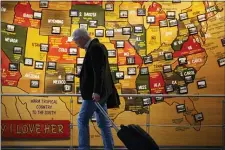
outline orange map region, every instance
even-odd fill
[[[100,0],[96,1],[92,1],[88,0],[87,1],[79,0],[81,1],[78,0],[76,1],[72,1],[72,5],[98,5],[102,6],[102,1]]]
[[[3,60],[5,61],[2,61],[1,68],[1,77],[2,75],[1,80],[2,86],[17,86],[18,84],[19,79],[22,77],[19,71],[9,71],[9,63],[11,63],[7,56],[6,55],[3,51],[2,49],[1,51],[1,60]]]
[[[33,11],[29,2],[18,2],[18,3],[15,7],[15,11],[14,24],[19,25],[26,27],[29,27],[40,28],[40,20],[36,19],[33,19],[33,12],[35,11]]]
[[[166,13],[162,10],[162,6],[158,3],[157,2],[153,2],[152,4],[148,9],[148,16],[155,16],[155,23],[151,23],[152,26],[159,26],[159,21],[161,20],[165,20],[166,18]]]
[[[201,52],[203,53],[192,54],[194,55],[189,55],[187,56],[188,64],[187,63],[186,67],[192,67],[196,69],[198,72],[202,66],[204,66],[207,60],[207,56],[208,57],[206,52]]]
[[[57,63],[76,63],[76,57],[79,56],[79,49],[74,42],[66,42],[68,41],[68,37],[50,36],[49,37],[49,50],[47,58],[47,61],[57,61]],[[77,48],[77,55],[69,55],[69,52],[70,48]]]
[[[136,51],[129,41],[124,41],[124,48],[117,48],[118,54],[118,66],[127,65],[127,63],[126,59],[129,57],[134,57],[135,59],[135,64],[139,66],[140,67],[142,66],[143,62],[143,61],[140,55],[137,54]],[[115,46],[116,48],[116,41],[112,41],[112,42]]]
[[[182,66],[185,68],[193,68],[197,71],[199,71],[201,68],[202,67],[204,66],[207,60],[208,56],[206,52],[201,52],[203,53],[198,53],[190,55],[187,56],[187,64]],[[172,64],[172,68],[177,68],[177,66],[179,66],[178,60],[177,60]]]
[[[183,45],[181,49],[182,50],[176,51],[173,53],[173,57],[176,58],[182,56],[191,55],[189,54],[194,54],[198,53],[205,52],[205,49],[201,47],[201,44],[196,41],[194,37],[195,36],[189,36],[188,39]]]
[[[149,83],[150,89],[151,94],[166,94],[165,89],[165,82],[164,80],[161,72],[153,72],[155,73],[150,73],[149,79]],[[152,102],[155,103],[155,98],[154,99],[153,97]]]

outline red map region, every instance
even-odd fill
[[[126,65],[127,65],[127,63],[126,58],[129,57],[134,57],[135,59],[135,65],[138,65],[138,67],[141,67],[143,63],[143,61],[140,55],[137,54],[135,49],[134,48],[128,41],[124,41],[124,48],[120,48],[116,49],[119,51],[117,52],[118,54],[117,58],[118,57],[117,61],[118,59],[118,64],[119,66]],[[112,42],[115,46],[116,48],[116,43],[117,42],[113,41]]]
[[[18,2],[18,3],[15,7],[15,13],[14,20],[14,24],[19,25],[26,27],[30,27],[39,28],[40,26],[40,20],[34,19],[33,18],[33,12],[35,11],[33,11],[29,2]]]
[[[150,93],[153,94],[166,94],[165,87],[165,83],[162,75],[161,72],[153,72],[155,73],[150,73],[149,78]],[[152,103],[155,103],[155,98],[152,98]]]
[[[17,86],[18,84],[19,79],[22,77],[21,73],[18,71],[9,71],[9,63],[11,63],[7,56],[6,55],[3,51],[2,49],[1,52],[1,60],[3,60],[5,61],[2,61],[1,68],[1,82],[3,86]]]
[[[49,36],[49,50],[48,54],[47,61],[57,61],[57,63],[76,63],[76,57],[79,57],[79,49],[74,42],[66,42],[68,41],[68,37],[53,36]],[[77,48],[77,55],[69,55],[69,49],[72,48]]]
[[[158,3],[157,2],[153,2],[151,6],[149,6],[148,11],[148,16],[155,16],[155,23],[151,23],[152,26],[159,26],[159,21],[161,20],[165,20],[166,18],[166,13],[162,10],[162,6]]]
[[[102,1],[100,0],[96,1],[90,0],[83,1],[83,0],[82,1],[76,0],[78,1],[72,1],[72,5],[98,5],[102,6]]]
[[[183,45],[181,49],[182,50],[176,51],[173,53],[173,57],[175,58],[188,55],[193,54],[204,52],[205,52],[205,49],[201,47],[201,44],[197,42],[193,36],[189,36],[188,39]]]

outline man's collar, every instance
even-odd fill
[[[92,40],[91,38],[89,41],[88,39],[88,41],[84,46],[85,50],[86,48],[86,51],[89,46]]]

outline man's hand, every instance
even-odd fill
[[[100,100],[100,95],[96,93],[93,93],[92,95],[92,99],[97,102]]]

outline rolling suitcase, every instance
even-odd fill
[[[147,133],[138,125],[131,124],[127,126],[123,125],[120,126],[120,129],[116,126],[114,122],[112,121],[104,110],[98,102],[94,102],[97,107],[101,112],[111,123],[111,124],[116,131],[119,138],[128,149],[129,150],[159,150],[159,147],[150,135]]]

